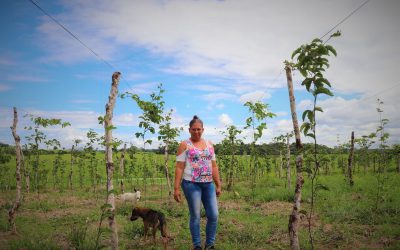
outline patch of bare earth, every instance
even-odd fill
[[[21,216],[27,216],[25,217],[33,216],[37,218],[44,219],[54,219],[76,215],[80,215],[88,213],[94,209],[97,209],[98,205],[94,199],[87,199],[71,195],[67,195],[63,194],[58,196],[51,196],[47,194],[40,194],[38,197],[37,194],[29,194],[25,196],[19,212],[17,213]],[[41,202],[45,203],[51,200],[51,206],[49,211],[44,211],[28,209],[24,206],[34,202]]]
[[[293,205],[292,203],[280,201],[269,201],[271,202],[261,203],[259,206],[261,209],[263,215],[271,215],[276,214],[289,215],[291,212]]]
[[[224,201],[219,203],[218,205],[220,209],[227,210],[233,210],[238,211],[242,209],[244,205],[239,202],[233,201]]]

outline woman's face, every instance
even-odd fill
[[[201,138],[202,134],[204,130],[204,129],[201,123],[200,122],[196,122],[189,128],[189,132],[193,141],[199,141]]]

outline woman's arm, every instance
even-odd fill
[[[221,183],[219,175],[219,170],[215,160],[213,160],[212,163],[212,175],[216,188],[216,193],[217,197],[219,197],[222,191]]]

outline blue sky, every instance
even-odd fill
[[[12,106],[18,107],[20,117],[19,134],[25,135],[24,126],[30,122],[21,115],[30,114],[51,118],[59,118],[71,122],[72,126],[65,129],[52,128],[45,131],[49,136],[59,139],[65,147],[69,147],[74,139],[84,139],[89,128],[104,133],[96,118],[103,115],[113,72],[120,71],[123,77],[119,87],[120,93],[127,91],[139,94],[145,100],[161,82],[166,91],[164,97],[167,109],[174,108],[173,125],[185,127],[181,139],[187,137],[186,126],[195,113],[205,122],[205,136],[216,142],[222,139],[220,132],[230,123],[242,128],[249,114],[243,103],[250,100],[260,100],[268,104],[277,117],[267,121],[268,127],[261,142],[270,143],[272,138],[292,130],[290,110],[283,64],[297,47],[323,35],[365,1],[210,1],[112,1],[44,1],[35,1],[101,57],[95,56],[28,1],[3,0],[1,4],[0,72],[3,76],[0,82],[0,142],[14,143],[9,128],[12,122]],[[384,100],[384,116],[390,120],[386,130],[390,133],[390,143],[400,143],[400,120],[398,98],[400,83],[398,79],[400,30],[399,25],[400,1],[371,1],[338,27],[343,36],[329,42],[337,49],[338,57],[330,59],[331,65],[326,75],[333,85],[334,97],[321,99],[320,105],[326,110],[318,119],[319,143],[331,146],[347,141],[353,129],[358,137],[373,132],[379,124],[376,109],[376,98]],[[140,111],[133,101],[118,99],[113,120],[117,128],[113,135],[125,142],[142,145],[135,137]],[[301,77],[295,72],[295,91],[299,116],[311,103],[311,98],[300,86]],[[249,137],[249,131],[244,131],[243,135]],[[101,61],[106,60],[113,68]]]

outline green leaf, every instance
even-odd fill
[[[322,82],[329,86],[330,87],[331,87],[331,83],[325,78],[320,78],[322,79],[321,82]]]
[[[67,122],[63,122],[62,124],[62,128],[64,128],[68,126],[71,126],[71,123]]]
[[[305,110],[302,115],[302,119],[304,122],[305,118],[309,112],[313,112],[310,110]]]
[[[328,50],[329,51],[334,55],[337,56],[337,53],[335,49],[330,45],[327,45],[325,46]]]
[[[320,38],[316,38],[312,40],[312,43],[322,43],[322,40],[318,39]]]
[[[98,117],[99,124],[103,124],[103,123],[105,119],[105,117],[101,116]]]
[[[323,109],[321,107],[317,106],[315,106],[314,110],[316,111],[323,112]]]
[[[333,94],[329,89],[322,87],[315,89],[314,94],[315,95],[321,94],[325,94],[331,96],[333,96]]]
[[[310,123],[306,122],[305,122],[301,125],[300,130],[303,131],[304,134],[306,134],[310,128]]]
[[[306,78],[302,83],[301,85],[310,86],[313,80],[313,78]]]
[[[307,133],[306,135],[305,133],[305,136],[310,137],[314,139],[315,139],[315,135],[311,133]]]
[[[307,113],[307,117],[310,123],[313,123],[314,121],[314,112],[311,111]]]
[[[331,37],[337,37],[341,36],[341,31],[339,30],[337,31],[330,36]]]
[[[307,77],[307,71],[305,69],[301,68],[299,68],[300,73],[305,77]]]
[[[108,125],[110,126],[107,126],[105,130],[108,131],[116,129],[116,128],[118,128],[113,125]]]
[[[299,48],[294,51],[291,56],[292,60],[294,58],[296,54],[300,53],[302,49],[300,46]]]

